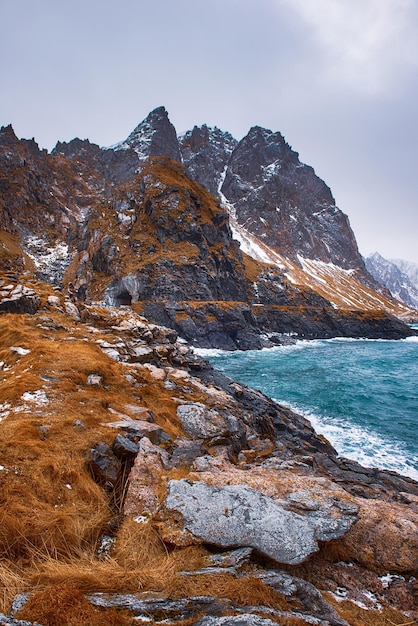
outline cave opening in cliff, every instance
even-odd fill
[[[118,293],[118,294],[115,299],[115,303],[117,307],[124,306],[131,306],[132,302],[132,297],[130,293],[125,289]]]

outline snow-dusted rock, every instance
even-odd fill
[[[34,290],[21,284],[4,284],[4,281],[0,281],[0,312],[21,313],[25,313],[34,314],[39,309],[40,303],[40,298]]]

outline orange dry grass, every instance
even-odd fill
[[[24,607],[15,615],[19,619],[37,621],[46,626],[129,626],[133,623],[132,618],[113,609],[100,609],[91,605],[79,590],[71,584],[61,583],[33,594]]]
[[[0,565],[0,612],[8,612],[12,601],[17,594],[23,591],[25,585],[25,581],[16,569],[13,563],[4,561]]]
[[[111,497],[94,482],[86,467],[87,451],[100,440],[112,444],[116,431],[107,427],[105,423],[119,419],[108,408],[129,414],[129,404],[148,407],[165,430],[175,436],[181,432],[172,390],[168,390],[143,367],[127,367],[109,358],[96,344],[97,337],[112,341],[115,316],[103,309],[92,312],[94,325],[102,330],[93,334],[84,324],[72,320],[55,309],[32,316],[3,314],[0,318],[0,359],[6,363],[0,374],[0,403],[6,411],[0,429],[0,462],[4,469],[0,471],[0,556],[6,563],[13,562],[16,569],[3,569],[5,611],[15,592],[29,588],[37,589],[70,583],[79,590],[115,592],[162,589],[168,585],[177,571],[201,566],[206,552],[201,548],[189,548],[168,552],[154,530],[127,519],[121,526],[112,558],[104,561],[97,557],[97,546],[102,534],[110,532],[109,523],[115,514]],[[28,391],[46,393],[47,403],[38,403],[21,396]],[[101,385],[86,385],[89,373],[102,376]],[[27,354],[16,353],[11,346],[30,350]],[[125,377],[128,372],[137,381],[133,386]],[[74,428],[75,420],[82,420],[84,427]],[[191,391],[186,397],[194,398]]]
[[[364,609],[350,601],[336,601],[334,597],[330,594],[325,592],[324,595],[329,603],[332,604],[340,616],[344,619],[352,626],[418,626],[418,622],[416,620],[409,618],[404,614],[390,607],[384,607],[380,610]]]
[[[81,554],[76,558],[66,560],[49,559],[40,564],[38,568],[32,571],[30,583],[35,589],[70,581],[79,589],[86,593],[95,591],[110,592],[135,592],[139,590],[161,591],[175,586],[176,573],[185,569],[189,571],[202,567],[206,562],[207,551],[200,547],[182,548],[169,552],[150,523],[146,524],[139,524],[128,518],[123,521],[116,538],[116,544],[109,558],[102,560],[87,557]]]
[[[250,577],[246,578],[236,578],[230,574],[200,574],[193,576],[178,575],[174,577],[170,586],[164,591],[174,598],[182,598],[199,595],[228,598],[238,605],[243,606],[265,606],[282,610],[291,610],[296,606],[291,604],[272,588],[268,586],[259,579]]]

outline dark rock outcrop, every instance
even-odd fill
[[[205,125],[199,127],[195,126],[192,131],[188,131],[179,138],[180,144],[180,148],[183,161],[191,178],[202,184],[214,195],[218,195],[220,186],[222,185],[226,167],[229,161],[230,157],[238,142],[228,133],[226,133],[217,128],[210,128]]]

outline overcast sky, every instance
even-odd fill
[[[378,251],[387,258],[402,258],[418,263],[418,0],[184,0],[0,0],[0,125],[12,124],[18,137],[35,138],[41,147],[52,148],[58,140],[69,140],[77,136],[105,146],[121,141],[154,108],[164,104],[178,133],[204,123],[229,131],[240,140],[254,124],[282,132],[288,142],[331,188],[339,208],[348,215],[362,254]]]

